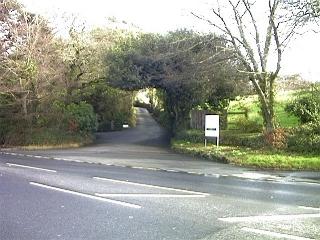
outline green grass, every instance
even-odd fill
[[[233,146],[221,146],[218,148],[212,145],[205,147],[203,143],[193,143],[182,140],[172,140],[172,147],[176,152],[186,153],[207,158],[215,161],[224,162],[241,166],[252,167],[262,169],[294,170],[320,170],[320,157],[315,155],[301,154],[290,154],[287,152],[277,150],[263,149],[254,149],[245,147]]]
[[[248,110],[248,117],[249,121],[238,121],[245,115],[228,115],[228,130],[221,131],[221,145],[218,149],[214,146],[204,147],[204,132],[199,130],[188,130],[180,132],[176,135],[176,138],[172,140],[172,148],[176,151],[204,157],[215,161],[224,162],[241,166],[252,167],[262,169],[299,170],[320,170],[320,156],[315,154],[308,153],[297,153],[300,151],[291,152],[287,149],[281,150],[276,150],[267,145],[262,130],[258,132],[255,130],[251,134],[250,129],[254,129],[255,123],[262,124],[262,118],[260,114],[259,102],[257,95],[253,95],[237,99],[231,102],[229,107],[228,112],[236,112]],[[276,97],[275,110],[276,121],[281,128],[290,128],[298,126],[299,122],[297,118],[288,114],[284,109],[287,104],[295,97],[297,91],[280,92]]]
[[[289,114],[284,110],[287,103],[291,101],[294,97],[297,91],[288,91],[286,92],[281,92],[276,96],[275,111],[276,120],[280,127],[287,128],[296,127],[299,123],[298,118]],[[244,111],[246,108],[248,111],[248,115],[249,119],[252,119],[256,121],[261,124],[263,123],[262,117],[260,114],[260,110],[259,103],[257,94],[250,96],[239,98],[231,102],[229,107],[228,112],[235,112]],[[233,124],[241,117],[244,117],[244,115],[229,115],[228,117],[229,129],[233,129],[237,127]]]

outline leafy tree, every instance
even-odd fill
[[[165,35],[151,34],[139,34],[138,36],[130,35],[109,51],[106,57],[107,61],[108,71],[107,80],[115,86],[131,90],[139,89],[149,87],[161,89],[165,92],[164,100],[166,111],[168,112],[171,119],[173,130],[180,128],[184,128],[188,125],[189,112],[192,108],[205,100],[210,92],[208,89],[221,85],[224,79],[222,78],[218,81],[217,77],[221,72],[222,67],[221,63],[229,59],[230,63],[225,65],[232,65],[233,56],[221,50],[225,48],[225,41],[218,38],[214,35],[203,35],[187,30],[178,30]]]

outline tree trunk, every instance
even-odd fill
[[[275,96],[274,89],[274,79],[268,79],[269,85],[270,86],[266,86],[266,89],[262,91],[257,89],[255,90],[258,94],[259,98],[260,106],[262,114],[264,126],[267,133],[273,132],[275,128],[274,106],[274,94]]]
[[[27,106],[27,100],[28,94],[26,93],[25,92],[21,98],[21,104],[23,117],[26,118],[28,113]]]
[[[262,106],[261,104],[261,109],[264,123],[265,129],[266,132],[268,133],[273,132],[274,128],[275,128],[275,124],[273,111],[273,105],[272,108],[271,106],[272,110],[271,110],[269,105],[268,109]]]

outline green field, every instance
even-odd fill
[[[172,141],[172,148],[176,151],[195,155],[207,158],[211,160],[243,166],[265,169],[296,170],[320,170],[320,160],[318,152],[306,151],[302,152],[289,150],[285,146],[279,149],[277,149],[267,144],[265,138],[262,127],[262,117],[260,113],[259,103],[257,95],[253,95],[245,97],[239,97],[230,103],[228,112],[242,112],[247,110],[248,119],[245,119],[245,114],[228,114],[228,129],[220,131],[220,147],[218,148],[211,144],[204,148],[204,131],[192,129],[179,132]],[[277,126],[286,129],[295,127],[299,125],[299,120],[285,111],[286,105],[292,101],[298,92],[296,91],[289,91],[285,92],[281,92],[276,96],[275,111]],[[290,131],[286,131],[287,137]]]
[[[284,110],[287,103],[291,101],[294,97],[297,91],[287,91],[285,92],[279,92],[276,98],[275,107],[275,111],[276,121],[279,127],[287,128],[296,127],[299,123],[298,119],[294,116],[290,115]],[[260,113],[259,101],[257,95],[253,95],[245,97],[239,97],[235,100],[231,102],[227,112],[241,112],[247,110],[248,112],[248,119],[253,120],[261,124],[263,123],[262,117]],[[228,119],[229,129],[236,129],[235,122],[240,118],[244,118],[244,115],[235,115],[229,114]]]

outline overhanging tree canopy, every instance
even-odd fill
[[[206,98],[210,88],[216,87],[216,85],[223,84],[230,79],[221,77],[222,70],[234,68],[238,63],[234,59],[234,55],[224,51],[226,43],[223,39],[219,38],[212,34],[201,35],[192,31],[184,30],[180,30],[170,33],[164,36],[155,34],[139,34],[138,36],[130,35],[108,52],[106,57],[107,61],[107,81],[113,85],[122,88],[132,90],[140,89],[150,87],[163,89],[166,94],[166,105],[175,125],[174,128],[184,127],[190,110]]]

